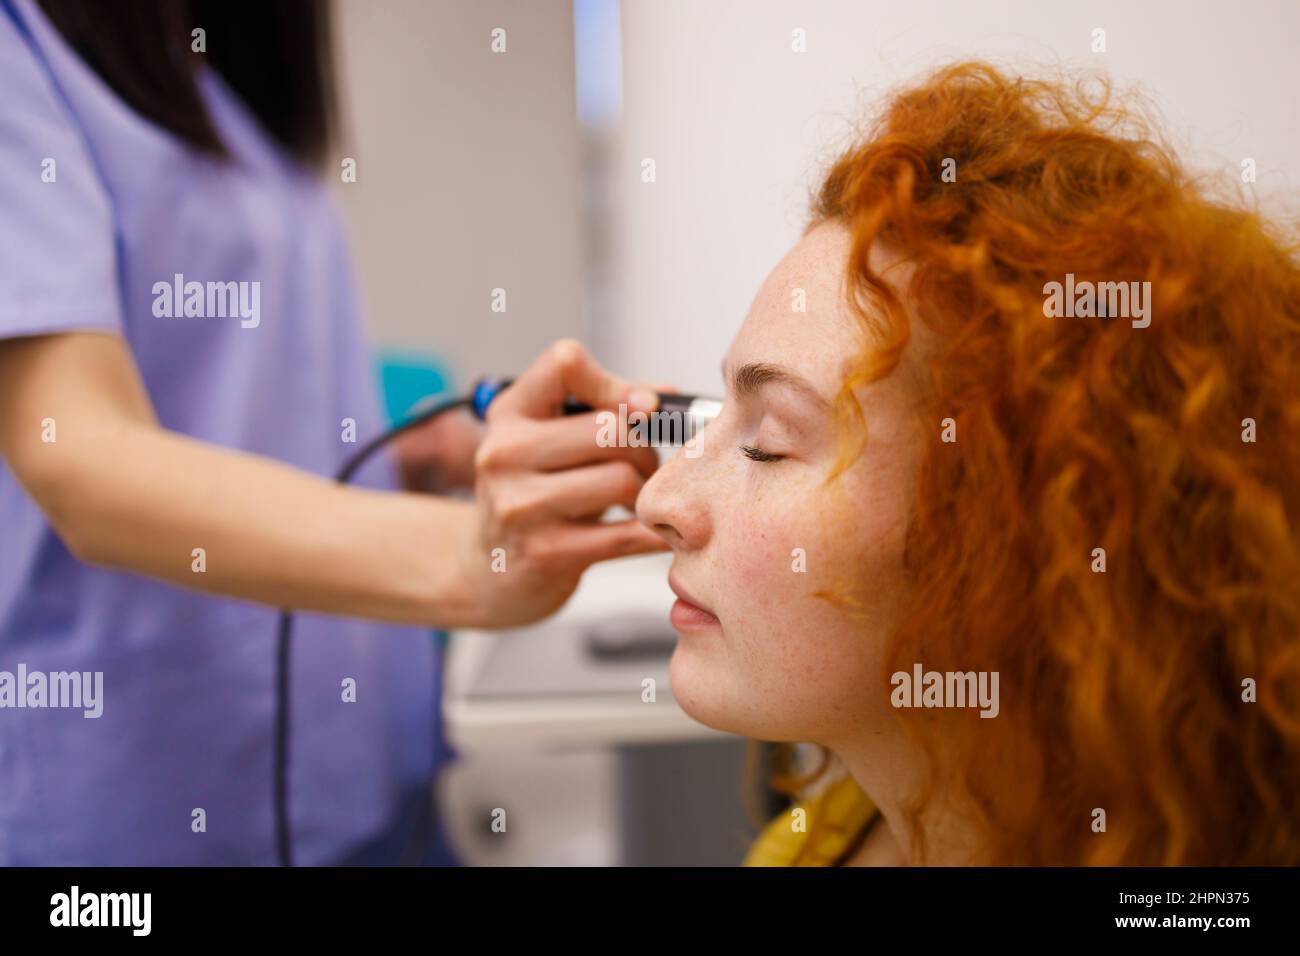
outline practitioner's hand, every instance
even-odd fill
[[[659,465],[655,448],[602,447],[596,440],[600,430],[596,413],[564,416],[561,408],[568,397],[600,410],[654,411],[659,399],[647,386],[628,384],[600,367],[577,341],[558,341],[488,407],[487,430],[475,456],[478,529],[464,555],[466,574],[494,627],[538,620],[559,608],[573,592],[583,571],[593,563],[615,557],[666,550],[663,541],[634,518],[602,523],[599,518],[610,506],[620,505],[633,512],[640,487]]]

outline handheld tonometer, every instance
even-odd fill
[[[660,402],[653,415],[669,415],[681,417],[684,428],[676,430],[668,430],[663,433],[677,436],[684,441],[697,434],[720,413],[722,405],[720,400],[695,395],[671,393],[658,393]],[[470,405],[475,415],[481,420],[485,418],[488,407],[498,394],[510,385],[513,380],[484,377],[477,382],[470,397]],[[567,400],[562,408],[565,415],[592,412],[591,406]]]

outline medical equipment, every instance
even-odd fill
[[[659,418],[662,422],[655,422],[655,433],[672,435],[675,439],[664,444],[682,444],[698,433],[721,412],[721,400],[686,394],[659,393],[659,407],[651,416]],[[488,407],[498,394],[512,383],[512,379],[495,379],[486,377],[479,380],[470,396],[472,410],[480,420],[485,419]],[[570,401],[563,405],[563,414],[580,414],[594,411],[590,406]],[[662,423],[670,419],[679,419],[680,426],[675,430]]]

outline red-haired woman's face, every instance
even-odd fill
[[[828,485],[839,451],[830,408],[850,360],[866,347],[863,331],[845,299],[842,284],[851,238],[844,227],[831,221],[812,229],[768,275],[725,359],[726,399],[722,414],[700,436],[699,455],[678,454],[652,477],[638,498],[639,519],[663,536],[675,552],[670,581],[679,597],[672,620],[681,636],[670,665],[673,693],[687,712],[708,725],[761,739],[815,741],[829,746],[892,730],[882,652],[903,595],[902,555],[919,450],[907,358],[891,376],[861,390],[858,398],[870,428],[868,449],[837,479]],[[861,604],[855,611],[818,595],[847,591]],[[901,264],[887,276],[894,281],[905,273]]]

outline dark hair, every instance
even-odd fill
[[[228,154],[198,92],[193,56],[201,55],[241,97],[271,135],[293,156],[308,166],[319,165],[330,142],[335,115],[329,0],[38,0],[46,15],[87,64],[132,108],[200,150],[224,157]],[[206,53],[192,54],[192,30],[204,29]]]

